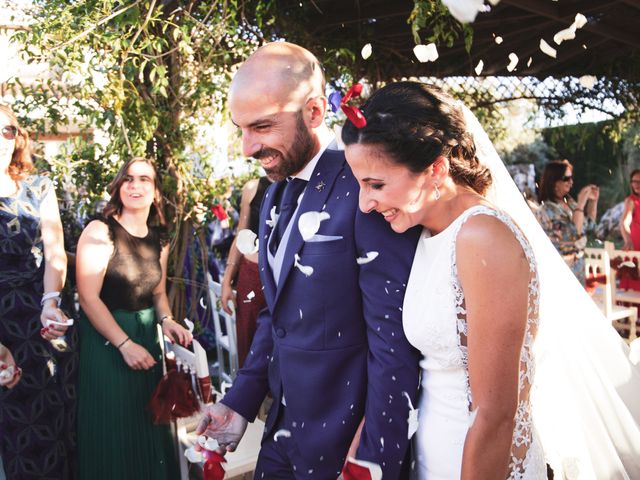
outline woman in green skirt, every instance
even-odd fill
[[[77,283],[80,302],[83,312],[80,321],[80,364],[78,426],[79,475],[81,479],[130,480],[174,480],[179,478],[174,448],[169,427],[154,425],[146,406],[162,374],[161,353],[156,326],[160,322],[164,334],[183,345],[191,343],[192,335],[175,322],[171,314],[165,288],[169,246],[164,229],[161,186],[152,162],[144,158],[133,158],[123,166],[109,188],[111,198],[104,210],[104,219],[91,221],[82,233],[77,250]]]

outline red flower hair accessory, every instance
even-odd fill
[[[367,122],[362,111],[358,107],[347,105],[347,103],[354,97],[359,97],[364,86],[360,83],[355,83],[347,92],[344,97],[341,97],[339,93],[335,92],[329,96],[329,102],[334,112],[336,112],[338,104],[350,121],[358,128],[364,128]]]

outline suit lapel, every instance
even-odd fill
[[[325,150],[318,162],[308,183],[298,210],[292,220],[293,223],[283,259],[280,276],[274,301],[276,304],[288,276],[294,264],[294,257],[301,249],[304,243],[298,227],[298,219],[302,213],[313,211],[321,212],[333,188],[334,183],[342,170],[345,162],[343,153],[335,150]]]
[[[278,198],[278,193],[283,186],[284,182],[278,182],[273,184],[267,189],[260,212],[260,221],[259,230],[260,234],[259,241],[259,257],[260,275],[264,291],[264,296],[270,310],[273,311],[273,307],[275,302],[276,287],[271,268],[268,259],[268,243],[273,229],[273,225],[271,221],[271,212],[275,204],[275,199]]]

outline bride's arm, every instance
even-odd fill
[[[529,265],[522,248],[507,226],[494,217],[478,216],[468,220],[459,232],[456,248],[458,273],[466,304],[468,331],[467,336],[469,380],[473,402],[472,409],[476,414],[469,430],[464,444],[461,478],[465,480],[493,480],[507,477],[516,410],[518,405],[520,356],[527,319],[528,299]]]

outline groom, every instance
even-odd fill
[[[318,60],[308,51],[296,45],[280,42],[261,47],[238,69],[228,94],[232,121],[241,130],[244,155],[258,159],[269,177],[276,182],[267,191],[261,208],[259,232],[259,264],[267,308],[261,312],[251,350],[231,389],[221,402],[208,408],[196,431],[217,439],[228,451],[235,449],[249,421],[253,421],[268,390],[274,399],[267,421],[255,475],[256,479],[338,478],[361,421],[365,423],[350,455],[380,467],[386,480],[398,479],[408,444],[408,395],[414,404],[418,385],[418,358],[404,336],[402,325],[403,298],[419,232],[395,235],[381,215],[364,215],[358,209],[359,188],[324,119],[327,107],[324,77]]]

